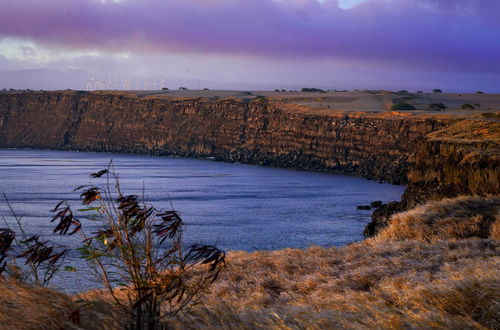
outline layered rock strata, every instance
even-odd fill
[[[435,119],[398,116],[362,115],[358,113],[349,114],[337,112],[325,114],[287,109],[286,105],[261,99],[253,100],[226,99],[222,100],[192,99],[140,98],[134,95],[75,92],[0,93],[0,147],[70,149],[185,156],[190,157],[214,157],[218,160],[311,170],[319,170],[357,174],[367,178],[398,184],[406,183],[409,155],[414,149],[417,142],[429,133],[444,125],[442,121]]]
[[[398,184],[409,184],[402,201],[384,205],[373,213],[373,220],[364,231],[367,236],[373,235],[388,223],[392,214],[427,200],[460,195],[475,195],[499,194],[500,124],[498,114],[468,118],[445,116],[421,116],[396,113],[368,113],[313,109],[263,98],[233,99],[194,98],[186,99],[143,97],[127,93],[81,92],[66,91],[62,92],[14,92],[0,93],[0,147],[31,148],[138,153],[192,157],[213,157],[218,160],[281,167],[349,173],[360,175],[366,178]]]
[[[500,121],[497,115],[487,115],[486,117],[476,116],[475,118],[459,120],[442,129],[428,134],[417,146],[415,154],[408,173],[408,185],[402,197],[402,201],[389,203],[374,211],[372,215],[372,222],[367,225],[364,232],[365,236],[372,236],[388,225],[393,214],[403,211],[430,200],[437,200],[447,197],[454,197],[462,195],[472,195],[483,196],[500,194]]]

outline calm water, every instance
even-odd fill
[[[60,200],[68,200],[76,209],[80,207],[78,194],[72,191],[77,186],[90,183],[89,173],[105,168],[112,158],[124,192],[141,195],[144,187],[147,199],[158,208],[173,208],[180,211],[187,225],[184,236],[187,244],[196,242],[215,245],[226,250],[262,250],[292,247],[304,248],[310,245],[341,246],[347,243],[361,240],[363,228],[370,219],[371,212],[357,210],[355,206],[377,200],[386,202],[399,199],[404,187],[378,183],[351,176],[259,167],[250,165],[232,164],[203,160],[135,155],[36,150],[0,150],[0,192],[5,192],[18,215],[22,217],[29,234],[41,234],[48,239],[55,239],[73,248],[79,246],[79,237],[53,236],[50,210]],[[73,283],[70,291],[96,286],[80,277],[78,273],[65,273],[65,277]],[[72,252],[67,259],[69,264],[79,267],[81,263],[77,252]],[[9,222],[13,221],[3,200],[0,204],[0,212]]]

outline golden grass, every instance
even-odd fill
[[[500,242],[496,241],[475,239],[452,241],[440,241],[433,244],[414,241],[388,243],[375,239],[342,248],[327,248],[313,247],[306,250],[287,249],[278,251],[247,253],[235,251],[229,255],[230,267],[221,280],[215,284],[205,302],[206,308],[199,308],[174,322],[176,328],[217,328],[229,323],[237,328],[361,328],[442,327],[479,328],[500,326],[500,260],[498,253]]]
[[[33,329],[42,326],[45,328],[56,328],[60,327],[71,328],[70,316],[77,308],[70,298],[64,294],[53,290],[41,288],[28,288],[16,282],[8,280],[0,280],[0,329]]]
[[[127,323],[127,316],[110,302],[94,295],[92,300],[80,302],[80,297],[73,297],[49,288],[32,288],[11,280],[0,279],[0,329],[10,330],[37,329],[124,329]]]
[[[489,229],[493,238],[477,238],[478,214],[489,214],[498,209],[498,196],[482,200],[474,197],[462,197],[425,206],[406,213],[401,219],[420,221],[413,227],[396,220],[378,237],[340,248],[311,247],[305,250],[289,249],[248,253],[236,251],[228,253],[228,268],[202,299],[204,305],[198,305],[169,322],[169,328],[178,329],[311,329],[341,328],[352,329],[383,328],[435,329],[444,328],[471,329],[500,329],[500,217],[497,215]],[[0,282],[0,323],[14,329],[27,329],[39,325],[48,329],[54,324],[70,329],[120,329],[126,325],[126,316],[97,290],[72,297],[45,289],[28,289],[10,282]],[[75,307],[80,309],[81,323],[77,326],[67,321]],[[397,237],[388,233],[404,229],[405,234]],[[454,223],[450,222],[450,208],[454,208]],[[83,298],[89,303],[79,304],[75,300]],[[417,213],[427,220],[419,220]],[[453,226],[461,229],[452,231]]]
[[[500,145],[500,121],[495,120],[495,116],[499,116],[500,112],[485,114],[470,116],[468,117],[472,119],[461,120],[443,129],[431,133],[427,136],[431,140],[438,140],[468,144],[469,143],[490,143],[492,148],[496,148],[498,153],[498,148]],[[491,120],[484,120],[485,117],[494,119]],[[483,118],[483,120],[473,119],[471,118]]]
[[[380,239],[389,240],[407,240],[411,239],[428,242],[439,239],[449,239],[477,237],[482,238],[492,237],[498,239],[499,237],[500,200],[500,196],[486,198],[467,196],[433,202],[417,207],[412,210],[394,215],[392,218],[391,224],[378,235]],[[494,222],[496,226],[492,226]]]

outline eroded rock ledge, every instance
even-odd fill
[[[487,114],[457,121],[444,128],[428,134],[418,145],[408,173],[408,185],[400,202],[395,202],[384,205],[372,214],[372,221],[365,229],[365,236],[372,236],[388,225],[393,214],[406,210],[430,200],[439,200],[446,197],[454,197],[462,195],[472,195],[483,196],[500,194],[500,121],[497,114]]]

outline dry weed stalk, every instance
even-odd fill
[[[106,176],[106,182],[104,186],[87,185],[78,187],[82,203],[88,207],[79,211],[95,212],[95,221],[100,221],[101,229],[93,233],[87,233],[79,221],[74,217],[67,203],[59,203],[55,210],[59,223],[56,229],[65,233],[71,230],[70,234],[80,231],[84,244],[79,250],[82,256],[86,260],[95,276],[100,279],[116,304],[132,312],[134,316],[131,327],[135,329],[163,329],[165,318],[174,316],[188,306],[197,302],[202,291],[216,280],[225,263],[225,253],[213,246],[197,244],[185,249],[182,244],[183,222],[178,212],[171,210],[158,210],[136,195],[126,195],[121,191],[118,177],[111,165],[107,168],[89,176],[96,179]],[[117,292],[116,286],[122,286]],[[115,186],[111,189],[111,181]]]

